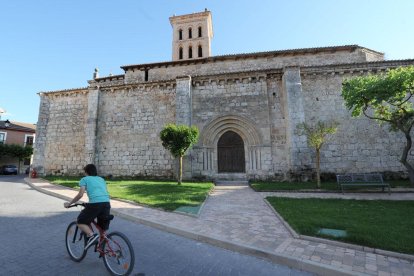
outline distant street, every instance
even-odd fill
[[[23,176],[0,176],[0,275],[104,275],[108,274],[102,261],[93,250],[89,251],[87,256],[81,263],[72,262],[66,251],[64,240],[66,228],[69,222],[75,219],[80,209],[76,210],[72,209],[68,210],[63,208],[63,200],[37,192],[24,183]],[[299,275],[310,275],[310,274],[273,264],[263,260],[233,252],[164,232],[116,217],[111,226],[111,230],[118,230],[126,234],[130,239],[135,249],[136,259],[135,269],[133,275]]]

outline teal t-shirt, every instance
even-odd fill
[[[104,179],[98,176],[86,176],[81,179],[79,185],[86,188],[86,191],[89,199],[89,203],[109,202],[110,201],[109,194],[107,190],[107,188],[106,183]]]

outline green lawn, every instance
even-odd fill
[[[170,211],[174,211],[180,207],[194,206],[198,206],[202,204],[211,190],[213,189],[214,185],[208,182],[184,182],[179,186],[176,181],[140,180],[120,180],[115,179],[107,181],[108,189],[111,197],[128,200],[153,207]],[[79,188],[78,184],[81,177],[63,177],[49,176],[44,178],[50,182],[73,188]]]
[[[316,183],[310,182],[267,182],[255,181],[250,184],[252,188],[256,191],[287,191],[304,190],[317,189]],[[334,191],[339,191],[338,186],[336,182],[322,182],[321,185],[321,189],[325,190]]]
[[[256,191],[291,191],[306,190],[317,189],[316,182],[272,182],[258,181],[254,181],[249,185]],[[389,183],[392,188],[401,187],[410,188],[410,184],[408,180],[390,180],[385,182]],[[340,191],[336,182],[321,182],[321,190],[330,191]],[[347,191],[355,190],[359,191],[364,190],[361,188],[357,188],[347,187]],[[377,188],[378,191],[381,191],[381,188]]]
[[[322,237],[356,244],[370,247],[410,254],[414,254],[414,236],[412,233],[414,229],[414,201],[362,200],[320,199],[298,199],[275,197],[268,197],[267,200],[290,225],[296,232],[304,235]],[[343,230],[347,231],[347,237],[337,238],[321,235],[317,233],[320,228]]]

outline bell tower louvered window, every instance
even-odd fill
[[[180,60],[183,59],[183,49],[181,46],[179,49],[179,58]]]
[[[198,47],[198,57],[202,57],[203,55],[202,51],[202,47],[200,44]]]
[[[188,58],[193,58],[192,47],[191,45],[188,50]]]

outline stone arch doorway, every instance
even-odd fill
[[[235,132],[231,131],[227,131],[220,137],[217,144],[218,164],[218,173],[245,173],[245,157],[244,142],[242,138]]]

